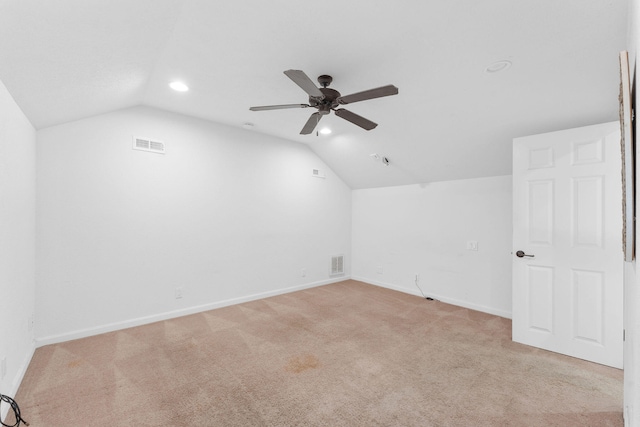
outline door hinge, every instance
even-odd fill
[[[623,329],[623,342],[627,341],[626,340],[626,331],[627,330]]]

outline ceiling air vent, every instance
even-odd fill
[[[331,259],[330,271],[330,275],[335,275],[344,274],[344,255],[339,255],[335,256],[332,256]]]
[[[165,153],[165,145],[163,142],[154,140],[149,138],[135,137],[133,139],[133,149],[138,150],[156,153],[163,154]]]

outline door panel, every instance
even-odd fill
[[[553,180],[528,181],[529,204],[532,208],[529,214],[529,243],[539,245],[552,245],[553,235],[553,215],[554,209],[553,184]]]
[[[603,219],[603,181],[604,177],[599,176],[593,177],[583,177],[571,179],[571,183],[573,188],[572,213],[572,226],[573,247],[581,246],[599,248],[603,248],[603,232],[604,228]]]
[[[527,266],[527,279],[528,295],[530,300],[529,309],[529,328],[535,332],[551,334],[554,332],[553,323],[553,313],[552,308],[554,305],[553,297],[554,298],[553,268],[541,266]]]
[[[621,235],[622,223],[619,124],[616,122],[514,139],[513,153],[514,253],[520,250],[531,256],[513,257],[513,339],[518,342],[616,367],[622,367],[622,277],[623,259]]]
[[[574,329],[573,338],[592,344],[599,345],[603,345],[603,333],[604,279],[603,272],[594,271],[572,270],[572,288],[574,320]]]

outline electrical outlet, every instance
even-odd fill
[[[176,288],[175,289],[175,299],[179,299],[183,298],[184,287],[178,287]]]
[[[467,241],[467,250],[474,251],[478,251],[478,242],[476,241]]]
[[[6,357],[3,357],[0,361],[0,380],[2,380],[5,378],[7,371],[7,364]]]
[[[383,274],[383,268],[382,266],[378,266],[377,269],[377,274]]]

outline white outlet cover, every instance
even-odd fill
[[[478,251],[478,242],[476,241],[467,241],[467,250],[476,251]]]

